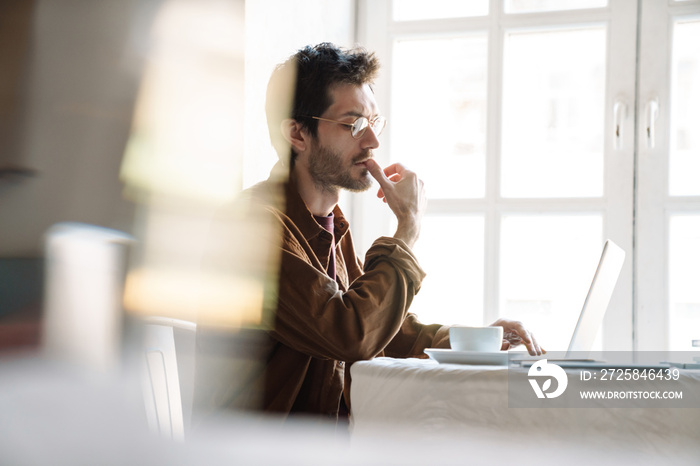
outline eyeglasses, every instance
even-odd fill
[[[362,137],[368,127],[371,127],[375,135],[379,136],[385,127],[387,122],[386,118],[382,116],[377,116],[371,121],[365,117],[360,117],[352,123],[347,123],[339,121],[317,117],[310,117],[310,118],[323,121],[331,122],[347,126],[351,128],[351,134],[353,138],[358,139]]]

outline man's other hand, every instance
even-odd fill
[[[376,179],[380,186],[377,196],[386,202],[397,218],[398,226],[394,237],[407,243],[409,247],[413,247],[420,233],[420,224],[427,205],[427,198],[425,194],[424,185],[414,172],[397,163],[382,169],[373,158],[364,163],[371,175]]]
[[[537,356],[547,353],[537,342],[532,334],[523,326],[521,322],[504,319],[499,319],[490,326],[499,326],[503,327],[504,331],[502,346],[501,350],[507,350],[519,346],[520,344],[524,344],[530,355]]]

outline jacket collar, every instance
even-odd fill
[[[299,193],[298,187],[293,177],[290,177],[286,185],[286,214],[299,229],[307,241],[315,237],[325,230],[318,224]],[[334,219],[334,234],[337,244],[349,229],[349,225],[344,214],[337,204],[333,209]]]

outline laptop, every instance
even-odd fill
[[[608,239],[605,243],[592,281],[578,318],[577,324],[572,335],[565,357],[561,359],[547,359],[552,362],[556,361],[558,365],[572,367],[579,364],[589,365],[594,364],[608,364],[603,362],[589,359],[575,359],[574,354],[581,355],[591,351],[598,331],[601,326],[625,259],[625,251],[615,244],[612,240]],[[546,358],[546,356],[524,356],[511,359],[511,361],[526,367],[541,359]]]

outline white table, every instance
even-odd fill
[[[508,366],[475,366],[437,363],[431,360],[378,358],[370,361],[357,362],[351,368],[352,382],[351,395],[353,436],[376,430],[378,425],[410,425],[423,432],[438,435],[460,429],[492,433],[505,439],[522,439],[532,435],[533,441],[548,442],[554,440],[579,444],[584,439],[597,445],[618,446],[623,445],[626,449],[651,453],[685,452],[700,461],[700,409],[643,408],[641,402],[639,408],[508,408]],[[682,371],[684,390],[700,390],[700,371]]]

